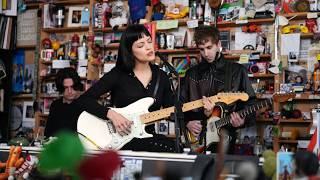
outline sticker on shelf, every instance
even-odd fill
[[[62,69],[68,67],[70,67],[70,61],[68,60],[53,60],[52,63],[52,68],[55,69]]]
[[[235,24],[247,24],[248,22],[248,20],[237,20],[236,19]]]
[[[194,28],[198,27],[198,20],[189,20],[191,21],[187,21],[187,24],[188,28]]]
[[[316,13],[307,13],[307,17],[308,19],[317,18],[318,16],[318,14]]]

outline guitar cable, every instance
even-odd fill
[[[83,134],[79,132],[76,132],[83,137],[88,141],[94,145],[94,146],[100,150],[104,149],[98,145],[92,140]]]

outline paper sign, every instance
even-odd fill
[[[62,69],[68,67],[70,67],[70,61],[68,60],[53,60],[52,63],[52,68],[55,69]]]
[[[79,60],[78,62],[78,66],[87,66],[88,64],[88,60]]]
[[[236,19],[235,24],[247,24],[248,22],[248,20],[237,20]]]
[[[159,21],[156,21],[157,23],[156,29],[159,30],[164,30],[168,29],[177,28],[178,26],[178,20],[163,20]]]
[[[292,34],[282,34],[281,37],[281,55],[289,55],[290,52],[299,52],[300,50],[300,33],[294,33]]]
[[[103,69],[104,73],[105,73],[109,72],[114,66],[115,68],[115,63],[105,63],[104,66],[104,71]]]
[[[247,54],[241,54],[240,57],[239,62],[240,64],[244,64],[249,62],[249,55]]]
[[[307,13],[307,17],[308,19],[317,18],[318,16],[318,14],[316,13]]]
[[[187,24],[188,28],[194,28],[198,27],[198,20],[189,20],[191,21],[187,21]]]

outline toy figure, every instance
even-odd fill
[[[93,45],[92,46],[92,50],[91,54],[90,63],[94,65],[100,65],[101,63],[101,59],[102,59],[101,55],[102,49],[99,44],[95,44]]]
[[[25,162],[22,164],[20,168],[15,171],[14,176],[18,178],[17,179],[21,178],[26,179],[28,179],[29,175],[29,174],[33,168],[38,162],[38,158],[37,157],[32,155],[28,155],[26,158]]]
[[[0,168],[6,168],[4,173],[0,173],[0,180],[8,179],[9,176],[12,175],[10,171],[11,171],[11,168],[19,168],[24,161],[25,160],[21,157],[20,156],[22,149],[22,147],[20,146],[16,147],[11,145],[8,158],[5,164],[0,162]]]
[[[159,1],[159,2],[155,4],[153,8],[153,12],[152,19],[156,21],[157,20],[162,20],[164,16],[165,12],[165,5]]]
[[[314,72],[313,73],[314,89],[315,93],[320,93],[320,62],[319,60],[317,64],[315,64]]]
[[[125,10],[124,2],[123,2],[119,0],[112,4],[112,17],[111,17],[109,22],[110,22],[111,27],[118,26],[116,25],[121,26],[128,23],[128,14],[126,8]]]

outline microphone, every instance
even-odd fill
[[[155,53],[156,57],[157,56],[161,59],[159,60],[166,61],[168,60],[168,56],[161,53],[157,51]]]
[[[179,76],[178,72],[176,70],[168,61],[168,56],[158,52],[159,51],[155,52],[155,55],[159,57],[162,62],[163,60],[164,67],[165,65],[168,70],[169,70],[170,74],[174,74],[177,78]]]

